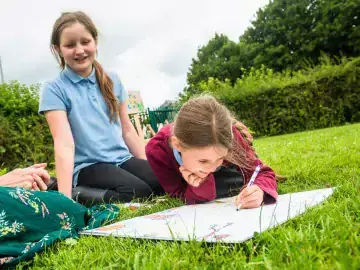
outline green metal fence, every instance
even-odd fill
[[[178,111],[179,110],[171,109],[158,109],[152,110],[148,109],[148,112],[150,124],[154,131],[157,132],[158,130],[158,124],[164,124],[166,120],[169,122],[173,122]]]
[[[156,132],[158,131],[158,127],[159,123],[164,125],[166,120],[171,123],[172,122],[173,122],[178,111],[177,109],[156,109],[150,110],[149,108],[146,112],[138,113],[139,117],[140,123],[143,126],[147,126],[145,125],[150,124],[153,130]],[[130,119],[135,126],[135,123],[133,117],[135,115],[130,115]]]

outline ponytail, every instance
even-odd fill
[[[241,134],[245,141],[247,142],[254,152],[255,152],[255,149],[253,147],[253,137],[249,130],[247,126],[240,122],[235,119],[234,118],[233,124],[236,128]]]
[[[103,97],[108,107],[109,111],[109,118],[110,122],[114,121],[118,121],[117,120],[119,116],[119,103],[115,96],[113,89],[113,85],[114,86],[113,82],[110,78],[104,71],[101,65],[95,60],[93,64],[94,67],[97,80],[100,89]]]

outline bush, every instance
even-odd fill
[[[37,162],[46,162],[50,165],[53,164],[53,144],[50,132],[44,117],[38,114],[39,94],[39,85],[34,85],[26,86],[14,81],[7,84],[0,84],[0,166],[12,169],[19,166],[27,166]]]
[[[259,70],[252,70],[236,82],[233,87],[228,81],[223,82],[210,78],[208,82],[202,83],[198,86],[201,92],[210,91],[234,112],[236,116],[253,130],[256,136],[275,135],[340,125],[360,121],[360,58],[350,60],[345,58],[332,61],[324,56],[319,66],[309,68],[296,72],[273,73],[270,69],[263,67]]]

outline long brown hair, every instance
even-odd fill
[[[53,27],[51,38],[50,48],[52,52],[59,64],[61,69],[63,70],[66,64],[64,59],[58,52],[55,47],[60,48],[60,39],[62,31],[67,27],[75,23],[79,23],[83,25],[89,32],[97,44],[98,38],[98,32],[94,24],[90,18],[84,13],[80,11],[75,12],[67,12],[63,13],[56,21]],[[110,121],[116,121],[119,116],[119,110],[118,101],[115,96],[113,89],[113,82],[110,78],[104,71],[101,65],[95,59],[93,65],[95,69],[96,78],[100,88],[103,97],[109,109],[109,117]]]
[[[182,106],[175,120],[173,128],[173,135],[178,139],[181,146],[185,148],[203,148],[203,147],[219,145],[228,148],[229,152],[225,160],[245,169],[253,169],[255,166],[256,153],[252,147],[252,137],[245,125],[236,120],[225,106],[218,102],[214,97],[205,95],[191,99]],[[239,130],[245,141],[252,150],[248,152],[241,143],[234,139],[232,128],[234,126]]]

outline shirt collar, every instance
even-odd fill
[[[90,82],[95,83],[96,81],[96,79],[95,68],[93,68],[91,73],[90,74],[87,78],[85,78],[74,72],[71,68],[66,65],[63,71],[66,76],[74,83],[77,83],[83,80],[84,80],[88,79]]]
[[[182,158],[179,151],[174,148],[173,149],[174,156],[177,162],[181,167],[183,164]]]

